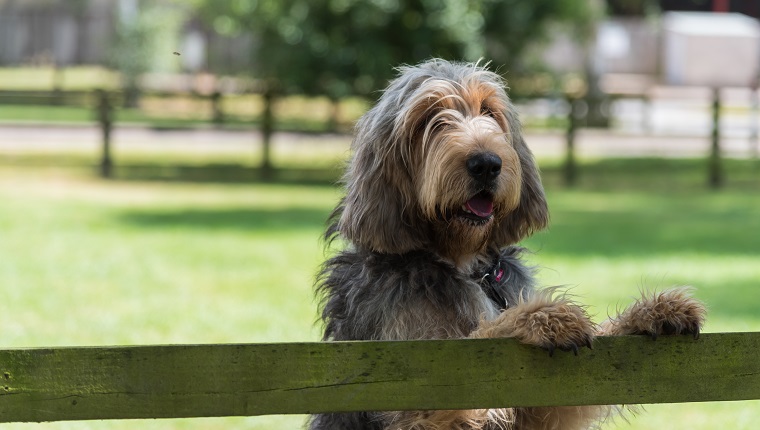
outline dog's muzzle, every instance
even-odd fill
[[[466,164],[467,172],[474,182],[474,188],[480,191],[473,195],[462,205],[458,215],[478,224],[483,224],[490,220],[494,212],[493,191],[495,187],[496,181],[501,172],[502,162],[501,158],[492,152],[480,152],[475,154],[466,160]]]

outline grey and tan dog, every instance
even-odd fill
[[[346,241],[347,247],[325,263],[316,287],[322,299],[325,340],[388,340],[509,337],[546,349],[578,352],[580,347],[590,347],[596,335],[646,334],[655,337],[661,334],[699,334],[706,313],[703,305],[691,297],[687,287],[644,296],[616,317],[598,326],[591,321],[584,308],[553,289],[536,289],[532,271],[520,259],[521,249],[514,244],[548,225],[548,210],[537,167],[523,139],[520,124],[500,76],[479,65],[432,60],[415,67],[403,67],[376,104],[357,124],[352,148],[353,155],[344,178],[345,195],[332,214],[325,239]],[[369,429],[575,429],[596,426],[617,408],[605,406],[434,411],[341,413],[314,415],[308,424],[312,430]]]

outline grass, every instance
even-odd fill
[[[213,175],[200,182],[129,180],[102,181],[94,178],[88,160],[74,156],[64,168],[56,164],[56,158],[30,153],[11,163],[0,153],[0,275],[0,292],[3,298],[3,347],[83,345],[297,341],[317,340],[319,336],[311,290],[312,279],[324,255],[319,239],[325,218],[340,194],[330,185],[290,185],[252,182],[220,183]],[[754,164],[746,161],[728,160],[730,180],[725,190],[715,192],[704,189],[701,160],[585,160],[579,187],[570,191],[561,186],[558,165],[543,162],[553,227],[525,241],[534,252],[530,262],[544,267],[539,274],[543,285],[567,284],[598,320],[629,302],[640,288],[663,288],[676,284],[691,284],[710,309],[706,332],[760,330],[760,264],[760,241],[755,233],[760,230],[760,186]],[[721,426],[750,430],[760,418],[760,402],[746,402],[666,405],[648,406],[648,412],[613,429],[706,429]],[[299,428],[304,417],[263,417],[121,422],[14,424],[7,428],[32,429],[94,428],[203,429],[239,428],[260,429]]]
[[[113,89],[118,87],[120,78],[117,73],[100,66],[87,66],[67,67],[60,70],[57,76],[54,67],[44,66],[31,66],[29,67],[6,67],[0,68],[0,89],[7,90],[48,90],[58,85],[64,90],[89,90],[95,88]]]
[[[125,183],[104,183],[52,172],[6,170],[0,179],[0,195],[5,203],[0,211],[0,256],[0,285],[5,302],[3,347],[86,345],[300,341],[318,339],[311,289],[313,275],[323,255],[318,239],[327,211],[327,202],[336,200],[336,191],[328,187],[200,185]],[[245,419],[147,421],[139,423],[140,428],[292,428],[302,422],[302,418],[265,417]],[[81,428],[84,424],[11,425],[15,428]],[[87,423],[94,428],[133,428],[134,422]]]

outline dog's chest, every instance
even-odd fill
[[[465,272],[427,252],[416,252],[399,255],[391,255],[349,249],[337,255],[326,263],[318,289],[325,294],[322,317],[326,323],[324,338],[338,340],[362,340],[377,339],[394,340],[460,338],[468,336],[478,325],[481,320],[495,318],[508,301],[503,299],[503,282],[495,284],[487,277]]]
[[[391,304],[392,312],[384,314],[382,336],[386,339],[438,339],[467,337],[478,325],[480,319],[492,319],[498,315],[498,308],[475,281],[459,279],[451,279],[440,285],[429,285],[399,293],[403,299]],[[399,286],[399,291],[410,286]]]

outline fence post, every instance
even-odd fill
[[[712,123],[711,146],[708,164],[708,184],[711,188],[716,189],[722,186],[724,181],[724,177],[721,164],[720,143],[720,111],[721,107],[720,92],[720,88],[713,88],[712,113]]]
[[[63,104],[63,97],[62,90],[64,77],[63,76],[63,69],[59,63],[55,61],[53,70],[52,83],[53,91],[52,104],[57,105]]]
[[[113,164],[111,154],[111,133],[113,117],[113,107],[108,92],[102,89],[96,89],[96,100],[97,116],[101,131],[102,141],[102,149],[100,165],[100,173],[103,178],[112,178]]]
[[[221,105],[222,94],[219,90],[215,90],[210,96],[212,107],[212,121],[216,126],[223,124],[225,120],[224,116],[224,112]]]
[[[569,110],[567,118],[566,141],[566,157],[564,165],[564,179],[565,185],[571,187],[576,184],[577,176],[577,166],[575,156],[575,142],[577,127],[577,115],[579,100],[573,96],[569,96],[567,99],[569,106]]]
[[[271,84],[267,84],[264,90],[263,95],[264,106],[262,116],[261,128],[262,138],[262,161],[261,166],[262,178],[266,180],[271,179],[273,172],[273,168],[271,162],[271,140],[274,129],[273,105],[275,96]]]
[[[750,124],[749,149],[750,156],[753,160],[757,160],[758,156],[758,141],[760,124],[758,124],[758,115],[760,112],[760,94],[758,94],[758,83],[756,83],[751,87],[750,98]]]

